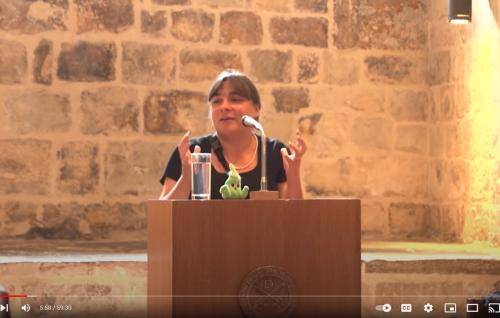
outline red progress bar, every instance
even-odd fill
[[[26,294],[2,294],[4,293],[0,294],[0,298],[27,298],[28,295]]]

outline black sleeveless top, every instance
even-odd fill
[[[286,177],[281,154],[281,148],[287,148],[283,143],[275,139],[267,138],[267,164],[268,190],[274,191],[278,190],[277,185],[286,181]],[[242,189],[246,184],[250,189],[250,191],[256,191],[260,190],[261,167],[261,153],[262,147],[260,138],[257,138],[258,142],[258,162],[256,167],[248,172],[240,173],[241,178],[241,183]],[[178,147],[176,147],[171,156],[167,164],[164,172],[160,180],[161,184],[163,185],[167,177],[176,181],[180,178],[182,171],[182,167]],[[213,148],[215,153],[222,151],[216,135],[209,135],[189,140],[191,152],[196,145],[200,146],[202,153],[210,153]],[[227,178],[227,174],[217,172],[212,165],[211,170],[211,199],[222,199],[219,189],[223,185]],[[217,155],[218,159],[225,167],[228,170],[227,164],[222,155]]]

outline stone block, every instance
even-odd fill
[[[105,153],[105,178],[104,183],[106,195],[118,195],[141,196],[156,197],[160,195],[161,187],[159,180],[165,168],[165,164],[168,158],[170,153],[176,145],[174,144],[146,142],[136,141],[138,142],[112,142],[108,143]]]
[[[214,80],[219,73],[225,69],[237,69],[241,70],[243,67],[242,60],[239,54],[225,51],[191,50],[186,49],[181,51],[180,56],[180,77],[185,80],[192,82],[208,80]]]
[[[429,60],[427,82],[430,85],[434,85],[445,84],[450,82],[451,74],[451,59],[449,51],[446,50],[444,51],[429,52]]]
[[[414,84],[422,84],[425,79],[425,62],[423,57],[415,57],[393,56],[386,55],[384,56],[369,56],[364,59],[365,69],[365,76],[371,81],[376,83],[397,84],[403,83]]]
[[[90,203],[82,204],[74,202],[68,203],[49,203],[43,205],[41,219],[31,227],[30,231],[24,237],[31,239],[39,238],[44,239],[73,240],[77,239],[82,240],[90,240],[107,239],[112,238],[114,232],[119,231],[129,232],[130,237],[138,235],[131,232],[145,231],[146,227],[146,208],[144,203],[137,204],[122,202],[113,204],[108,202]]]
[[[306,115],[299,118],[298,125],[299,125],[299,129],[302,134],[313,135],[316,133],[316,127],[321,119],[323,115],[320,113],[314,113],[312,114]]]
[[[258,81],[263,83],[270,82],[280,82],[289,83],[291,80],[292,56],[292,51],[264,50],[252,50],[247,54],[250,60],[251,68],[250,74]]]
[[[35,82],[41,84],[50,85],[52,82],[52,66],[53,56],[52,41],[45,40],[41,40],[38,45],[34,51],[33,76]]]
[[[0,215],[2,215],[2,222],[0,237],[9,238],[21,236],[27,233],[31,227],[31,224],[35,222],[37,213],[38,206],[34,203],[21,201],[8,201],[3,204],[0,204]]]
[[[395,155],[391,156],[383,155],[367,156],[358,158],[357,162],[357,166],[361,173],[366,174],[365,186],[368,189],[371,196],[381,196],[407,198],[412,200],[419,199],[426,199],[428,195],[428,183],[429,165],[426,159],[412,156]]]
[[[365,113],[384,113],[385,94],[383,89],[368,89],[364,88],[360,89],[356,88],[350,88],[345,91],[345,93],[336,98],[343,105],[349,108],[357,111],[361,111]]]
[[[68,132],[72,123],[69,98],[66,94],[55,94],[43,91],[16,90],[4,93],[0,100],[0,108],[3,108],[8,118],[10,131],[18,134],[35,133],[59,133]]]
[[[305,17],[307,18],[293,18],[273,17],[270,21],[269,29],[273,43],[282,44],[287,44],[300,45],[308,47],[317,47],[326,48],[328,45],[328,20],[323,18]]]
[[[431,127],[429,131],[429,152],[430,156],[437,157],[441,157],[444,153],[444,139],[443,132],[441,127],[437,126],[438,127]]]
[[[475,181],[469,179],[469,172],[470,168],[461,160],[446,161],[442,160],[435,160],[431,162],[429,176],[429,185],[431,197],[433,200],[437,200],[442,202],[446,202],[450,200],[458,200],[463,198],[468,192],[468,187],[470,183]],[[484,175],[479,176],[488,183],[489,177],[490,176]],[[480,192],[484,194],[484,190]]]
[[[152,0],[153,3],[161,5],[185,5],[190,4],[190,0]]]
[[[77,33],[104,31],[118,33],[128,29],[134,24],[134,10],[132,0],[109,0],[105,1],[97,0],[75,0],[77,17]]]
[[[277,112],[294,113],[299,113],[300,109],[309,107],[310,100],[309,95],[308,89],[304,88],[277,88],[272,90],[272,94],[274,98],[274,105],[273,105]]]
[[[82,114],[81,129],[84,134],[93,135],[107,135],[118,134],[122,136],[125,133],[134,133],[138,132],[139,103],[137,90],[123,87],[106,87],[97,89],[83,91],[81,95],[81,110]]]
[[[227,44],[235,44],[256,45],[261,44],[263,35],[263,30],[261,18],[257,14],[250,12],[230,11],[221,14],[220,23],[220,43]]]
[[[361,215],[361,231],[364,238],[376,235],[380,236],[384,234],[387,230],[388,226],[388,212],[385,208],[383,204],[379,202],[368,200],[362,200]]]
[[[273,1],[263,0],[255,0],[254,3],[255,3],[255,7],[259,10],[269,11],[282,12],[289,12],[291,7],[291,4],[292,0],[277,0]]]
[[[402,50],[425,50],[427,47],[427,24],[421,22],[427,19],[428,3],[424,0],[418,0],[409,2],[385,1],[356,0],[352,1],[334,1],[334,20],[336,24],[334,36],[334,45],[340,49],[356,48],[369,49]]]
[[[208,42],[212,37],[214,26],[215,17],[214,14],[208,13],[201,10],[187,9],[185,10],[172,12],[172,21],[171,34],[176,38],[183,41],[200,42]]]
[[[427,238],[430,233],[428,233],[430,226],[430,207],[425,204],[401,203],[392,203],[389,207],[389,226],[391,234],[398,238]]]
[[[351,133],[353,142],[359,147],[363,149],[389,149],[391,142],[391,135],[392,125],[390,121],[381,117],[374,117],[372,118],[359,118],[354,121]]]
[[[294,2],[295,8],[296,10],[316,13],[326,13],[328,8],[328,1],[326,0],[295,0]]]
[[[417,125],[403,125],[397,127],[396,132],[395,149],[411,153],[422,154],[427,154],[427,149],[428,131],[425,126]]]
[[[67,22],[68,0],[49,0],[35,1],[13,0],[2,0],[0,3],[0,29],[11,32],[29,34],[33,34],[41,32],[54,30],[63,31],[67,30]]]
[[[426,92],[420,91],[402,90],[404,91],[395,91],[393,95],[390,99],[390,110],[392,117],[398,121],[408,121],[425,122],[428,117],[428,110],[429,106],[428,97]]]
[[[171,46],[167,45],[147,44],[143,44],[135,42],[125,42],[123,45],[123,56],[122,65],[123,81],[128,83],[148,85],[164,85],[174,80],[176,68],[176,50]]]
[[[438,85],[440,86],[431,87],[431,105],[433,106],[431,118],[433,122],[438,122],[449,121],[454,119],[456,114],[455,110],[454,85]]]
[[[189,91],[169,91],[167,92],[153,92],[147,96],[144,105],[144,125],[146,133],[157,135],[177,133],[183,133],[190,130],[193,135],[198,135],[206,133],[209,131],[211,123],[208,115],[209,111],[205,94]]]
[[[3,149],[0,153],[0,194],[22,193],[29,194],[37,194],[44,195],[49,193],[50,187],[50,171],[47,164],[51,162],[51,142],[47,141],[32,139],[25,139],[21,140],[11,139],[4,139],[0,141],[0,149]]]
[[[319,57],[316,53],[312,52],[304,53],[298,56],[298,70],[299,68],[297,79],[298,82],[301,83],[313,84],[318,82],[319,76],[319,63],[320,65]]]
[[[167,20],[166,11],[162,10],[154,12],[150,12],[143,10],[141,13],[141,32],[145,33],[159,35],[167,26]]]
[[[324,52],[323,67],[323,81],[328,84],[339,85],[351,85],[355,84],[359,82],[360,72],[359,62],[355,59],[342,57],[338,57],[338,55],[327,51],[328,52]]]
[[[63,43],[61,47],[61,52],[58,59],[58,67],[57,74],[60,79],[68,81],[93,82],[98,81],[111,81],[115,79],[115,70],[116,48],[114,43],[93,43],[80,41],[75,43]]]
[[[16,41],[6,40],[0,39],[0,84],[14,84],[22,82],[27,72],[27,54],[25,46],[21,43]]]
[[[92,142],[67,142],[58,150],[57,155],[59,163],[57,186],[58,190],[65,193],[81,195],[91,193],[96,193],[99,180],[99,174],[98,153],[99,149],[97,144]]]
[[[251,0],[190,0],[192,1],[194,5],[202,5],[211,7],[216,8],[249,8],[251,4]]]

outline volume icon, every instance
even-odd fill
[[[26,304],[22,306],[21,309],[26,312],[29,312],[31,308],[29,304]]]

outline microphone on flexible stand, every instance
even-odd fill
[[[261,124],[256,120],[249,116],[245,115],[241,118],[243,126],[250,127],[259,132],[261,139],[261,174],[260,191],[251,191],[250,196],[251,199],[263,200],[264,199],[278,199],[278,191],[268,191],[267,174],[267,147],[266,136],[263,128]]]

